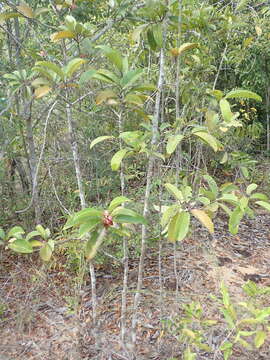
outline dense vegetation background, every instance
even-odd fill
[[[39,0],[22,2],[5,0],[0,5],[0,207],[0,266],[3,282],[1,287],[0,318],[3,329],[3,354],[13,359],[224,359],[269,359],[269,331],[269,264],[269,173],[270,135],[269,102],[270,95],[269,68],[270,11],[268,1],[236,0],[166,0],[131,1],[127,0]],[[32,334],[37,327],[47,341],[46,346]],[[11,321],[16,329],[15,343],[10,344]],[[243,258],[235,257],[235,242],[242,243],[246,245],[236,246]],[[41,316],[43,307],[49,314],[46,320]],[[51,323],[56,313],[60,324]],[[195,269],[201,272],[193,277],[189,275]],[[24,276],[19,276],[18,267],[22,267]],[[118,309],[110,310],[110,303]]]

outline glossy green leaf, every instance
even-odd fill
[[[30,243],[27,241],[23,239],[17,239],[10,243],[9,243],[8,247],[12,250],[16,252],[24,254],[28,254],[33,252],[33,249]]]
[[[254,199],[266,201],[268,200],[268,196],[262,193],[253,193],[252,195],[251,193],[250,199]]]
[[[27,4],[22,2],[21,4],[17,6],[17,10],[26,17],[31,19],[34,18],[34,13],[31,7]]]
[[[111,167],[113,171],[115,171],[119,170],[121,163],[124,157],[125,157],[129,150],[127,149],[122,149],[115,153],[116,154],[112,157],[111,162]]]
[[[86,63],[86,60],[79,58],[75,58],[68,62],[69,63],[65,66],[64,71],[65,73],[68,78],[71,78],[76,71],[84,64]]]
[[[183,201],[184,199],[184,197],[182,193],[175,185],[168,183],[167,183],[164,185],[168,192],[173,195],[176,199],[176,200]]]
[[[177,51],[177,55],[181,55],[182,53],[187,51],[188,50],[198,47],[198,43],[186,43],[182,44],[177,50],[179,51]]]
[[[132,41],[137,42],[141,41],[140,40],[141,33],[142,33],[144,29],[148,26],[148,24],[145,24],[141,25],[136,28],[132,31],[131,36]]]
[[[192,215],[196,217],[201,223],[201,224],[207,228],[210,233],[214,233],[214,225],[211,219],[207,214],[205,211],[198,209],[195,209],[191,210]]]
[[[101,136],[97,138],[92,141],[90,145],[90,149],[91,149],[97,144],[106,140],[112,139],[115,137],[113,136]]]
[[[189,212],[183,211],[178,213],[172,218],[172,219],[169,224],[168,231],[168,240],[171,242],[182,241],[186,236],[189,230],[190,222],[190,216]]]
[[[28,233],[25,239],[27,241],[31,240],[32,238],[37,236],[41,236],[39,231],[33,231],[29,233]]]
[[[22,227],[18,226],[15,226],[13,227],[9,230],[7,234],[7,238],[16,237],[25,233],[24,229]]]
[[[126,73],[121,80],[121,82],[120,82],[124,89],[130,86],[143,75],[143,70],[141,69],[137,69],[135,70],[131,70]]]
[[[92,260],[96,255],[96,254],[102,243],[106,234],[103,229],[99,234],[97,231],[96,231],[92,233],[90,239],[87,241],[85,249],[85,256],[87,260]]]
[[[23,16],[19,13],[15,12],[3,12],[1,13],[0,14],[0,24],[5,21],[9,19],[15,18],[17,17],[21,17]]]
[[[120,82],[120,78],[118,78],[115,74],[108,70],[102,69],[101,69],[97,71],[93,76],[95,79],[103,81],[109,83],[113,83],[118,85]]]
[[[270,211],[270,204],[269,202],[261,201],[256,201],[255,203],[260,206],[269,211]]]
[[[193,133],[193,134],[201,139],[207,144],[216,152],[218,149],[217,141],[216,140],[213,136],[206,132],[198,131],[194,132]]]
[[[73,32],[68,30],[64,30],[62,31],[61,31],[54,33],[50,36],[51,41],[53,42],[57,42],[59,40],[69,38],[75,38],[76,34]]]
[[[222,115],[223,118],[225,122],[230,123],[233,118],[233,113],[231,112],[231,108],[229,102],[225,99],[224,98],[220,100],[220,107]]]
[[[96,70],[92,69],[89,70],[83,73],[82,74],[79,81],[79,84],[82,85],[89,81],[91,79],[93,79],[97,72]]]
[[[249,185],[248,185],[246,190],[246,194],[249,195],[251,195],[252,192],[257,189],[258,185],[253,183]]]
[[[48,262],[51,258],[53,250],[52,249],[50,245],[49,244],[45,244],[40,250],[39,252],[40,256],[43,261]]]
[[[102,211],[94,208],[86,208],[69,217],[69,218],[64,227],[63,230],[86,223],[92,218],[97,218],[101,219],[102,217]]]
[[[64,77],[64,73],[61,68],[57,65],[51,62],[47,61],[40,61],[36,62],[35,66],[42,67],[46,68],[52,71],[58,75],[63,81]]]
[[[3,229],[1,227],[0,229],[0,239],[5,239],[5,233]]]
[[[147,39],[150,46],[151,50],[156,51],[157,47],[157,44],[155,40],[153,32],[151,28],[150,27],[147,31]]]
[[[204,180],[206,180],[210,189],[215,196],[216,197],[217,197],[219,190],[217,185],[214,179],[209,175],[205,175],[203,176]]]
[[[152,28],[153,36],[155,40],[155,44],[156,43],[158,48],[161,48],[163,44],[163,39],[162,26],[159,24],[152,26]]]
[[[256,348],[260,348],[264,343],[266,339],[267,335],[267,333],[266,332],[261,330],[257,330],[256,337],[255,335],[254,343],[256,347]]]
[[[134,211],[130,209],[124,208],[118,208],[116,212],[117,213],[112,213],[113,215],[113,219],[114,219],[116,223],[125,223],[138,224],[142,224],[147,225],[147,221],[143,216],[138,214]]]
[[[168,138],[168,141],[166,146],[166,150],[167,154],[171,155],[176,149],[178,145],[182,140],[184,137],[183,135],[179,134],[177,135],[173,135]]]
[[[113,91],[111,89],[107,89],[102,91],[97,94],[96,99],[95,101],[97,105],[99,105],[105,102],[109,103],[108,102],[108,100],[112,99],[117,98],[117,94]]]
[[[261,102],[262,100],[261,96],[253,92],[248,90],[238,89],[237,90],[233,90],[228,93],[225,97],[226,99],[229,98],[238,98],[249,99],[253,99]]]
[[[236,235],[238,232],[239,225],[244,215],[244,213],[241,209],[240,207],[236,207],[231,214],[229,221],[229,230],[231,234]]]
[[[119,71],[122,71],[123,69],[123,59],[119,51],[113,49],[106,45],[100,45],[95,48],[101,49],[102,51],[105,55],[110,61],[113,64],[117,67]]]
[[[130,202],[131,200],[124,196],[119,196],[115,198],[111,201],[111,202],[108,208],[108,211],[111,212],[120,205],[121,205],[126,202]]]
[[[82,223],[82,225],[80,225],[79,232],[79,238],[81,238],[85,236],[86,234],[90,232],[94,229],[95,229],[98,224],[101,224],[101,219],[98,217],[88,218],[87,222]]]

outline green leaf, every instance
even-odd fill
[[[9,243],[8,247],[12,250],[16,252],[24,254],[28,254],[33,252],[33,249],[30,243],[27,241],[23,239],[17,239],[10,243]]]
[[[27,241],[28,241],[34,237],[39,236],[40,236],[40,232],[38,231],[33,231],[29,233],[28,233],[25,239]]]
[[[266,332],[261,330],[257,330],[256,337],[255,335],[254,343],[256,347],[256,348],[260,348],[264,343],[267,336]]]
[[[60,31],[52,34],[50,37],[50,38],[52,42],[57,42],[59,40],[67,38],[75,38],[75,36],[76,36],[74,32],[67,30],[63,30],[65,31]]]
[[[184,137],[183,135],[179,134],[177,135],[173,135],[168,138],[167,147],[166,145],[166,150],[167,154],[171,155],[176,149],[178,145],[182,140]]]
[[[65,66],[64,71],[67,77],[71,78],[73,75],[82,65],[86,63],[86,60],[80,58],[76,58],[72,60],[68,62],[69,63]]]
[[[98,93],[95,101],[98,106],[104,102],[109,101],[107,100],[112,99],[117,98],[117,94],[113,91],[111,89],[107,89]]]
[[[184,52],[191,49],[198,47],[198,43],[185,43],[181,45],[177,50],[177,54],[178,56],[182,54]]]
[[[153,32],[151,28],[150,27],[147,31],[147,39],[150,46],[151,50],[156,51],[157,47],[157,44],[155,40]]]
[[[1,227],[0,229],[0,239],[3,239],[4,241],[5,237],[5,233],[3,229]]]
[[[118,70],[122,72],[123,68],[123,59],[119,51],[113,49],[106,45],[100,45],[95,48],[101,49],[105,55],[110,61],[113,64],[118,68]]]
[[[207,182],[210,189],[215,196],[215,198],[217,197],[218,193],[219,190],[217,185],[214,179],[209,175],[204,175],[203,177]]]
[[[190,348],[188,347],[189,348],[185,349],[183,356],[183,360],[196,360],[196,355],[197,357],[196,353],[191,352]]]
[[[24,229],[21,227],[19,226],[15,226],[11,228],[7,234],[7,237],[8,239],[12,237],[16,237],[21,235],[25,233]]]
[[[146,220],[143,216],[138,214],[134,211],[129,209],[123,208],[117,208],[119,209],[114,209],[116,210],[115,213],[111,213],[113,214],[113,219],[114,219],[116,223],[123,223],[142,224],[147,225],[147,221]]]
[[[18,13],[12,12],[3,12],[5,13],[0,13],[0,24],[4,22],[4,21],[9,19],[18,17],[22,17],[22,15]]]
[[[43,261],[48,262],[51,258],[53,250],[52,249],[50,245],[49,244],[45,244],[40,250],[39,252],[40,256]]]
[[[17,5],[17,10],[21,13],[26,17],[31,19],[34,18],[34,14],[32,8],[30,7],[25,3],[21,3],[18,7]]]
[[[93,259],[96,254],[96,253],[98,249],[101,244],[97,244],[98,233],[97,232],[93,232],[90,237],[86,244],[85,251],[85,255],[88,260],[89,260]]]
[[[260,200],[267,201],[268,199],[267,195],[266,195],[262,193],[253,193],[250,197],[250,199],[256,199]]]
[[[214,233],[214,225],[211,219],[207,214],[205,211],[198,209],[195,209],[191,210],[192,215],[196,217],[201,223],[201,224],[207,228],[210,233]]]
[[[95,73],[93,77],[96,79],[109,83],[117,84],[117,86],[120,82],[120,80],[115,74],[108,70],[102,69],[100,69]]]
[[[135,70],[131,70],[126,73],[121,80],[121,85],[123,86],[123,90],[124,89],[130,86],[138,79],[143,75],[143,70],[141,69],[137,69]]]
[[[35,90],[34,94],[36,99],[38,99],[48,94],[52,89],[52,88],[46,85],[44,86],[42,86],[36,89]]]
[[[186,236],[189,230],[190,220],[190,216],[189,212],[183,211],[178,213],[172,218],[172,219],[169,224],[168,231],[168,240],[171,242],[182,241]]]
[[[138,91],[139,92],[150,91],[154,91],[156,90],[156,86],[152,84],[142,84],[140,85],[136,85],[130,89],[130,92]]]
[[[225,122],[229,123],[233,118],[233,113],[231,111],[230,105],[228,101],[224,98],[220,100],[220,107],[222,115],[223,118]]]
[[[216,140],[213,136],[205,132],[201,131],[195,131],[197,132],[193,132],[193,134],[201,139],[211,147],[216,152],[218,149],[217,141]]]
[[[124,196],[120,196],[115,198],[111,201],[111,202],[108,208],[108,211],[111,212],[120,205],[126,202],[130,202],[131,200]]]
[[[45,244],[44,243],[38,240],[34,239],[30,239],[29,241],[30,245],[34,248],[35,247],[41,247]]]
[[[182,201],[184,200],[184,197],[182,193],[176,186],[169,183],[167,183],[164,185],[168,192],[174,196],[177,200]]]
[[[160,223],[162,227],[165,227],[173,216],[179,211],[179,206],[177,205],[172,205],[172,206],[165,208],[167,209],[163,212]]]
[[[262,100],[261,96],[260,96],[255,93],[251,91],[241,89],[237,89],[229,92],[225,97],[226,98],[238,98],[249,99],[253,99],[261,102]]]
[[[255,203],[260,206],[269,211],[270,211],[270,204],[269,202],[261,201],[256,201]]]
[[[138,42],[140,41],[140,37],[142,32],[148,25],[149,24],[144,24],[142,25],[141,25],[136,28],[132,31],[131,36],[132,41],[137,42]]]
[[[231,357],[233,350],[233,344],[230,342],[226,341],[220,348],[221,351],[223,351],[224,359],[225,360],[229,360],[230,356]]]
[[[112,139],[115,137],[113,136],[101,136],[97,138],[92,141],[90,145],[90,149],[91,149],[97,144],[106,140]]]
[[[83,73],[82,74],[79,81],[79,85],[82,85],[89,81],[90,79],[94,78],[95,74],[96,76],[97,71],[93,69],[91,69]]]
[[[37,232],[39,232],[40,236],[44,239],[46,239],[46,233],[44,227],[41,225],[37,225],[36,228]]]
[[[87,222],[92,218],[99,218],[101,221],[102,215],[102,211],[94,208],[87,208],[78,212],[69,218],[64,227],[63,230],[65,230],[71,227],[77,226]]]
[[[244,211],[242,211],[240,207],[236,207],[231,214],[229,221],[229,230],[231,234],[235,235],[238,233],[238,229],[240,222],[242,219],[244,215]]]
[[[141,107],[143,106],[145,99],[143,99],[141,95],[139,95],[130,93],[126,95],[124,99],[127,104],[129,104]]]
[[[111,167],[113,171],[117,171],[120,167],[122,161],[124,157],[125,157],[129,150],[124,148],[115,153],[111,160]]]
[[[248,185],[246,190],[246,194],[248,195],[252,195],[250,194],[255,190],[257,190],[255,189],[259,186],[258,185],[253,183],[249,185]]]
[[[237,205],[239,200],[237,196],[233,194],[229,193],[225,193],[218,199],[220,201],[224,201],[230,203],[228,204]]]
[[[244,178],[248,179],[249,177],[249,173],[248,168],[244,166],[240,166],[240,170],[242,174],[244,177]]]
[[[162,28],[160,24],[157,24],[152,27],[153,36],[155,40],[155,44],[156,43],[158,48],[161,48],[163,44],[163,39]]]
[[[56,74],[63,80],[64,78],[64,73],[61,68],[57,65],[51,62],[47,61],[40,61],[36,62],[35,66],[48,68],[48,69],[52,71]]]
[[[229,294],[228,289],[225,285],[223,281],[222,282],[220,286],[220,290],[223,298],[223,303],[225,307],[228,307],[231,303]]]
[[[101,219],[98,217],[94,217],[96,218],[89,218],[89,220],[81,225],[80,224],[79,233],[79,238],[81,238],[86,234],[90,232],[99,224],[101,224]]]

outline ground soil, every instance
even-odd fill
[[[129,330],[125,346],[119,339],[121,304],[122,276],[121,268],[107,264],[97,266],[98,323],[93,327],[92,316],[91,287],[87,273],[83,282],[78,281],[78,276],[66,266],[68,260],[64,254],[56,254],[53,264],[43,265],[37,256],[17,256],[3,251],[0,272],[0,360],[83,360],[92,359],[105,360],[130,359]],[[220,360],[224,357],[217,349],[228,335],[222,316],[219,314],[217,305],[213,306],[213,300],[210,294],[220,297],[220,286],[221,280],[227,285],[234,302],[243,301],[244,295],[241,286],[248,280],[252,280],[259,286],[270,286],[270,215],[260,214],[256,219],[243,221],[237,236],[231,236],[227,231],[225,220],[218,220],[217,231],[214,237],[210,237],[204,229],[197,225],[195,234],[180,244],[174,250],[174,245],[164,243],[162,247],[162,291],[160,285],[157,247],[149,247],[147,253],[142,296],[138,322],[137,348],[135,358],[139,360],[150,359],[157,360],[182,359],[184,344],[164,328],[164,320],[175,319],[183,314],[183,305],[198,300],[202,305],[206,319],[217,319],[217,325],[207,330],[205,341],[214,349],[210,352],[200,350],[196,360]],[[270,360],[269,337],[260,349],[248,351],[241,347],[236,347],[231,360]],[[128,302],[128,329],[130,324],[136,279],[137,260],[131,260],[130,267]],[[262,306],[270,306],[270,302],[266,297]],[[177,278],[174,265],[176,259]]]

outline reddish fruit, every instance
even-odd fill
[[[103,216],[103,224],[105,227],[109,227],[113,225],[113,219],[111,215],[110,216],[108,211],[104,211]]]

